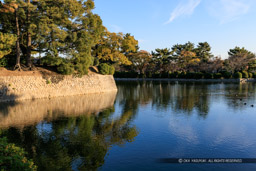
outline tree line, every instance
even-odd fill
[[[255,54],[241,47],[236,47],[228,51],[229,58],[224,60],[219,57],[214,56],[211,51],[211,46],[206,42],[201,42],[196,45],[190,42],[183,44],[176,44],[169,48],[158,48],[150,53],[139,49],[138,42],[131,34],[109,32],[103,25],[102,21],[99,15],[92,13],[95,6],[93,0],[5,0],[0,3],[0,66],[20,70],[27,68],[31,70],[35,66],[43,66],[50,67],[62,74],[87,74],[89,66],[97,66],[101,74],[112,74],[116,71],[115,77],[129,77],[186,78],[203,78],[234,77],[241,77],[241,74],[250,77],[255,71],[256,63]]]
[[[241,78],[256,77],[255,71],[256,67],[256,58],[255,54],[244,48],[236,47],[228,51],[228,58],[223,60],[219,57],[214,56],[211,51],[211,46],[206,42],[200,42],[196,45],[190,42],[183,44],[176,44],[169,48],[160,49],[158,48],[150,53],[146,51],[139,51],[135,53],[130,53],[127,58],[133,63],[128,66],[122,66],[117,74],[116,72],[116,77],[129,77],[170,78],[198,78],[196,79],[205,78],[219,78],[223,77],[228,78]]]

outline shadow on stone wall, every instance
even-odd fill
[[[62,97],[50,99],[44,99],[21,101],[18,103],[13,102],[11,103],[0,103],[0,128],[6,128],[13,127],[22,128],[28,125],[33,125],[45,120],[49,121],[54,120],[60,117],[78,116],[86,114],[90,115],[91,114],[96,114],[101,111],[108,108],[113,107],[117,92],[115,91],[113,92],[104,93],[96,94],[92,94],[77,96]]]
[[[15,101],[18,97],[18,96],[12,93],[10,93],[10,87],[11,85],[0,84],[0,102],[2,102]],[[7,106],[5,105],[0,103],[0,111],[2,108],[3,107]],[[13,102],[13,104],[17,104],[15,103]]]

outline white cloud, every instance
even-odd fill
[[[181,3],[175,8],[171,14],[170,18],[169,19],[165,24],[169,24],[170,23],[177,18],[181,16],[188,15],[186,16],[192,15],[196,7],[200,4],[201,0],[186,0],[186,2]]]
[[[208,4],[209,12],[215,17],[219,19],[222,24],[225,23],[233,21],[246,14],[249,12],[251,4],[252,1],[248,0],[219,0],[217,1],[212,1],[212,2]]]

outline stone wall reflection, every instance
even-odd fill
[[[16,127],[21,128],[29,125],[33,125],[38,123],[41,121],[45,120],[49,121],[54,120],[60,117],[78,116],[81,115],[95,113],[99,112],[105,109],[113,106],[116,96],[117,92],[113,91],[115,92],[111,92],[96,94],[91,94],[79,96],[60,97],[60,98],[45,99],[22,101],[23,102],[1,103],[0,106],[0,128]]]

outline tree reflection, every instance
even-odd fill
[[[95,170],[103,165],[107,154],[110,148],[114,145],[121,146],[128,142],[133,142],[138,133],[137,129],[133,122],[139,112],[139,109],[143,107],[155,110],[153,114],[162,111],[167,114],[181,114],[187,116],[196,113],[199,118],[205,119],[208,115],[211,105],[222,103],[227,103],[228,106],[234,109],[241,108],[245,108],[244,102],[248,103],[247,107],[255,101],[255,84],[240,84],[200,83],[162,82],[151,81],[147,82],[118,82],[118,94],[115,101],[116,93],[113,97],[110,95],[90,96],[83,98],[81,97],[72,99],[54,100],[46,101],[44,106],[35,101],[31,106],[21,105],[12,106],[8,108],[8,115],[3,115],[1,123],[5,128],[8,123],[17,128],[16,120],[21,113],[31,112],[23,117],[19,117],[23,120],[35,117],[31,122],[25,122],[18,125],[20,129],[10,128],[2,133],[8,137],[10,142],[14,143],[26,149],[29,154],[28,157],[33,159],[38,166],[39,170]],[[45,120],[38,125],[37,121]]]
[[[118,83],[118,89],[119,91],[117,99],[119,99],[121,104],[125,103],[126,105],[129,104],[128,106],[124,106],[124,108],[133,108],[133,110],[137,110],[138,106],[151,103],[153,108],[157,110],[164,110],[168,111],[170,109],[174,110],[176,114],[177,113],[184,113],[190,115],[194,109],[198,111],[198,116],[205,118],[209,111],[209,96],[208,92],[209,92],[207,84],[193,83],[186,83],[164,82],[159,82],[154,81],[150,82],[122,82]]]
[[[175,103],[174,110],[177,110],[182,111],[190,115],[194,108],[195,109],[199,112],[197,112],[199,115],[200,116],[205,118],[207,115],[209,111],[209,102],[208,85],[202,84],[194,84],[190,83],[192,84],[183,84],[178,86],[180,87],[177,91],[177,99]]]
[[[12,128],[7,130],[4,134],[8,137],[9,141],[17,144],[25,148],[29,155],[35,162],[40,170],[72,170],[76,169],[81,170],[95,170],[103,165],[105,156],[106,156],[107,152],[112,145],[121,145],[127,142],[132,142],[138,134],[138,132],[135,126],[131,125],[130,121],[132,120],[135,114],[130,110],[125,111],[117,118],[112,117],[115,108],[111,108],[101,112],[96,115],[90,115],[86,114],[82,116],[67,118],[66,117],[50,122],[43,122],[37,126],[29,126],[22,130]]]
[[[254,103],[255,97],[255,84],[253,83],[248,83],[244,84],[238,84],[234,86],[235,85],[230,84],[226,84],[224,89],[226,100],[228,106],[234,109],[242,109],[248,107],[248,105],[251,105]],[[244,105],[245,102],[247,105]]]

